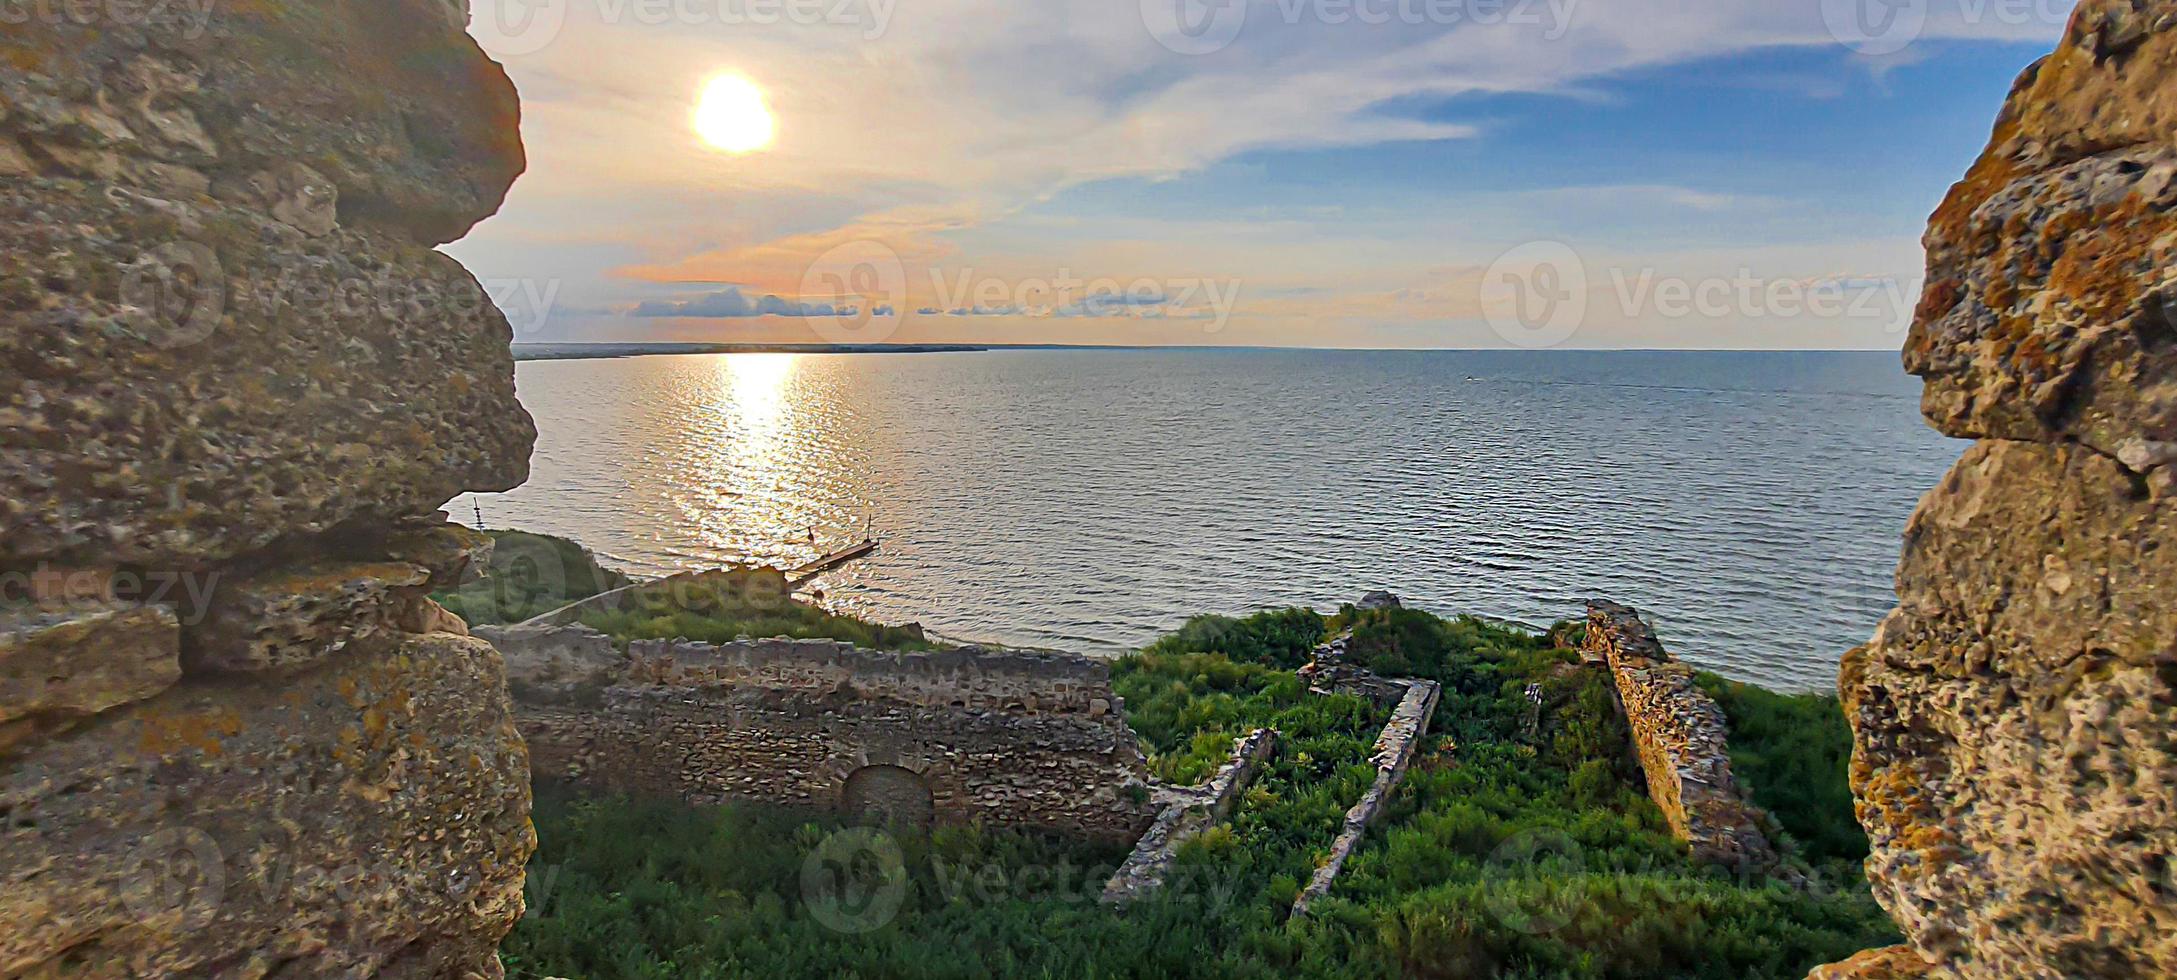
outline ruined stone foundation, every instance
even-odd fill
[[[1989,978],[2156,978],[2177,976],[2177,604],[2177,165],[2177,0],[2085,0],[2056,51],[2024,73],[1998,118],[1990,147],[1932,217],[1927,287],[1904,354],[1908,369],[1926,380],[1925,415],[1946,435],[1978,440],[1911,518],[1898,577],[1899,604],[1867,647],[1847,655],[1840,683],[1855,734],[1854,792],[1874,849],[1866,867],[1878,898],[1907,933],[1910,947],[1866,956],[1817,976],[1929,976]]]
[[[434,249],[494,210],[523,166],[513,86],[464,33],[463,4],[446,0],[296,0],[280,3],[106,5],[104,19],[32,18],[0,33],[0,483],[0,977],[498,977],[497,944],[521,913],[522,868],[532,848],[526,754],[512,722],[499,655],[425,597],[468,576],[490,545],[435,513],[455,492],[506,489],[524,480],[534,428],[514,398],[508,328],[466,270]]]
[[[480,629],[507,651],[521,730],[534,749],[536,775],[616,791],[710,803],[752,801],[910,824],[973,823],[1035,828],[1085,838],[1131,842],[1157,814],[1145,760],[1111,685],[1108,664],[1080,656],[975,648],[929,652],[878,651],[829,640],[764,639],[719,645],[682,641],[636,641],[621,652],[610,638],[580,626]]]

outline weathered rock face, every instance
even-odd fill
[[[1926,414],[1943,432],[1982,439],[1923,502],[1907,532],[1898,585],[1901,602],[1867,647],[1848,655],[1840,682],[1856,737],[1853,783],[1872,843],[1869,878],[1932,975],[1976,977],[2163,977],[2177,975],[2177,886],[2169,851],[2177,832],[2177,456],[2177,136],[2177,1],[2086,0],[2057,51],[2024,75],[2001,114],[1991,147],[1932,219],[1929,286],[1905,354],[1908,368],[1927,379]]]
[[[33,17],[0,35],[0,630],[0,976],[274,976],[498,977],[497,943],[521,913],[522,868],[530,851],[527,756],[513,723],[499,656],[424,596],[459,584],[489,551],[489,540],[446,524],[435,508],[460,490],[505,488],[524,478],[534,429],[514,399],[507,326],[460,265],[431,249],[491,213],[522,166],[512,86],[460,30],[461,5],[439,0],[301,0],[289,3],[75,5],[96,16]]]
[[[106,714],[74,737],[41,743],[9,759],[0,783],[0,976],[65,966],[81,976],[455,976],[496,973],[495,945],[522,912],[520,867],[535,843],[527,818],[527,759],[499,689],[499,657],[481,641],[441,634],[414,637],[380,655],[351,657],[284,684],[185,684],[165,696]]]
[[[495,207],[522,166],[512,86],[434,2],[391,0],[377,3],[217,4],[201,32],[179,25],[126,28],[33,18],[0,41],[0,145],[14,148],[30,169],[0,181],[0,566],[35,561],[200,569],[299,535],[430,511],[462,489],[506,489],[524,480],[534,427],[513,396],[508,326],[470,274],[428,246],[456,237]]]

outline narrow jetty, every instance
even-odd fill
[[[822,573],[871,554],[879,548],[880,542],[872,537],[851,546],[829,553],[789,570],[785,574],[791,587],[798,590]]]

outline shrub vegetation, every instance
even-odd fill
[[[498,530],[485,532],[494,539],[493,553],[485,575],[457,590],[433,595],[434,600],[473,626],[522,622],[577,601],[631,584],[627,576],[602,566],[584,546],[567,539],[521,531]]]
[[[1120,851],[1013,831],[967,828],[888,833],[900,860],[862,879],[862,911],[896,893],[897,910],[838,926],[822,882],[843,829],[831,821],[743,806],[709,809],[543,793],[536,818],[543,844],[532,869],[534,915],[522,922],[505,948],[514,975],[607,978],[854,975],[896,977],[1224,977],[1789,978],[1897,937],[1856,876],[1820,875],[1813,891],[1727,877],[1693,864],[1646,798],[1605,678],[1539,637],[1477,620],[1348,607],[1331,617],[1294,609],[1241,619],[1203,618],[1113,666],[1115,686],[1160,778],[1198,781],[1226,759],[1235,737],[1260,726],[1280,728],[1282,746],[1224,827],[1191,841],[1168,888],[1120,913],[1094,900]],[[1290,919],[1288,910],[1375,773],[1368,758],[1386,712],[1360,698],[1312,696],[1292,670],[1320,638],[1350,628],[1353,658],[1383,673],[1436,679],[1445,689],[1430,735],[1387,815],[1307,919]],[[1792,751],[1790,725],[1819,706],[1740,693],[1752,782],[1823,768],[1830,749]],[[1797,788],[1765,797],[1775,805],[1831,808],[1785,825],[1819,829],[1849,818],[1849,802]]]
[[[1704,673],[1696,681],[1720,703],[1729,718],[1733,772],[1748,785],[1756,802],[1767,808],[1806,856],[1818,864],[1840,864],[1855,868],[1868,856],[1868,839],[1855,818],[1847,774],[1853,745],[1850,729],[1836,695],[1783,694]]]
[[[938,649],[918,626],[887,626],[833,613],[793,598],[785,576],[774,569],[742,567],[669,578],[631,591],[618,610],[584,613],[581,622],[621,640],[681,638],[700,642],[729,643],[740,637],[815,639],[837,639],[874,649],[924,651]]]

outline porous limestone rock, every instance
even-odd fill
[[[223,584],[215,594],[202,623],[189,634],[188,664],[197,670],[250,671],[298,667],[391,636],[408,615],[408,607],[421,601],[431,575],[420,566],[388,561],[384,563],[337,563],[285,566],[267,574]]]
[[[524,479],[535,430],[513,395],[508,326],[471,275],[433,248],[495,210],[522,162],[512,85],[461,30],[457,0],[296,0],[278,3],[80,5],[91,17],[28,18],[0,36],[0,582],[28,582],[0,601],[0,977],[500,977],[495,947],[520,914],[523,867],[531,850],[527,752],[513,725],[500,657],[423,593],[464,581],[490,542],[447,524],[438,507],[459,491],[509,488]]]
[[[331,660],[325,669],[284,684],[193,684],[99,717],[84,736],[36,745],[0,768],[0,976],[356,976],[438,977],[499,976],[495,945],[523,911],[520,868],[532,848],[526,755],[503,698],[482,695],[498,686],[499,657],[482,641],[435,634],[413,638],[383,654]]]
[[[1927,382],[1924,411],[1939,430],[1980,441],[1922,503],[1908,528],[1898,579],[1899,604],[1868,645],[1846,656],[1840,686],[1856,738],[1852,777],[1861,822],[1870,833],[1869,879],[1930,976],[1983,978],[2162,977],[2177,975],[2177,883],[2170,850],[2177,833],[2177,507],[2177,320],[2177,0],[2085,0],[2056,51],[2023,75],[2002,112],[1990,148],[1934,215],[1928,234],[1929,280],[1904,359]]]
[[[2077,439],[2144,471],[2177,458],[2177,201],[2177,37],[2168,0],[2091,0],[2080,7],[2061,46],[2023,74],[1997,122],[1991,145],[1934,214],[1927,235],[1928,281],[1904,352],[1908,369],[1926,379],[1924,409],[1937,428],[1953,436],[2041,441]]]
[[[1928,975],[1930,967],[1908,944],[1868,950],[1839,963],[1819,967],[1810,974],[1807,980],[1917,980]]]
[[[2177,839],[2177,634],[2177,500],[2152,498],[2137,475],[2106,456],[2081,448],[1995,440],[1976,445],[1924,502],[1908,529],[1898,586],[1902,600],[1868,647],[1847,656],[1841,687],[1857,734],[1853,786],[1874,849],[1867,866],[1878,896],[1927,958],[1958,975],[1980,977],[2145,977],[2177,975],[2177,895],[2171,892],[2170,842]]]
[[[0,617],[0,752],[10,743],[9,730],[24,736],[38,726],[72,721],[156,695],[174,685],[180,678],[178,622],[173,610],[164,606],[100,602],[71,608],[22,610]]]
[[[154,162],[231,177],[235,187],[268,172],[285,184],[299,163],[337,191],[341,224],[371,226],[403,241],[430,246],[452,241],[497,209],[526,162],[519,136],[519,103],[511,81],[449,17],[447,0],[304,1],[286,3],[146,4],[136,18],[29,17],[11,24],[0,42],[1,125],[54,175],[111,180],[107,172],[129,175]]]
[[[1729,722],[1721,706],[1697,685],[1695,670],[1670,655],[1635,609],[1604,600],[1591,600],[1582,657],[1604,664],[1612,677],[1652,799],[1677,838],[1686,842],[1696,859],[1743,873],[1758,873],[1801,884],[1804,876],[1786,861],[1763,828],[1772,822],[1734,775],[1728,745]]]
[[[262,549],[282,539],[429,512],[460,491],[508,489],[524,480],[535,427],[514,397],[509,326],[466,270],[442,253],[346,226],[313,238],[257,210],[155,199],[138,190],[63,180],[0,182],[0,561],[121,562],[160,568],[199,568]]]
[[[202,568],[295,536],[429,512],[461,490],[505,490],[525,480],[534,427],[513,396],[509,326],[471,274],[430,246],[456,238],[497,207],[524,166],[512,83],[448,17],[442,0],[207,5],[200,25],[177,3],[125,25],[32,17],[0,39],[0,146],[11,147],[0,176],[0,563],[113,561],[159,568]]]

